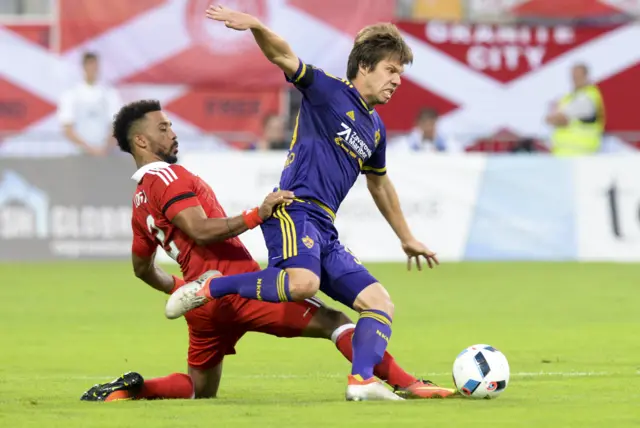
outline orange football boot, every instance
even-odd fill
[[[400,396],[407,399],[420,399],[443,398],[453,397],[457,395],[456,389],[440,387],[427,380],[419,380],[405,388],[394,388],[394,392]]]

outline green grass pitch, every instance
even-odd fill
[[[128,369],[138,371],[148,378],[185,370],[187,338],[184,320],[167,321],[163,315],[165,297],[134,278],[128,263],[0,264],[0,427],[23,427],[333,427],[448,426],[501,427],[640,427],[640,265],[555,263],[447,263],[433,271],[407,272],[401,264],[370,264],[371,271],[387,286],[397,306],[390,350],[408,371],[448,386],[453,359],[467,345],[486,342],[502,350],[510,361],[512,376],[508,389],[496,400],[439,400],[381,403],[346,403],[343,398],[348,366],[330,341],[314,339],[280,339],[249,333],[237,346],[238,355],[227,357],[219,397],[214,400],[190,400],[106,403],[80,403],[80,394],[94,383],[110,380]]]

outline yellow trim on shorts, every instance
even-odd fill
[[[283,247],[283,259],[287,259],[298,255],[297,240],[297,236],[294,222],[288,213],[286,212],[285,205],[279,205],[276,209],[273,215],[275,218],[279,219],[282,233]]]

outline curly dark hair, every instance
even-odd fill
[[[159,100],[140,100],[124,105],[115,116],[112,124],[113,130],[113,136],[117,141],[119,147],[123,152],[131,153],[131,147],[130,136],[131,130],[137,122],[143,118],[147,113],[162,110]]]

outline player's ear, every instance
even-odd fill
[[[141,149],[146,149],[148,144],[147,143],[146,139],[140,134],[136,134],[135,136],[134,134],[132,141],[135,146]]]

